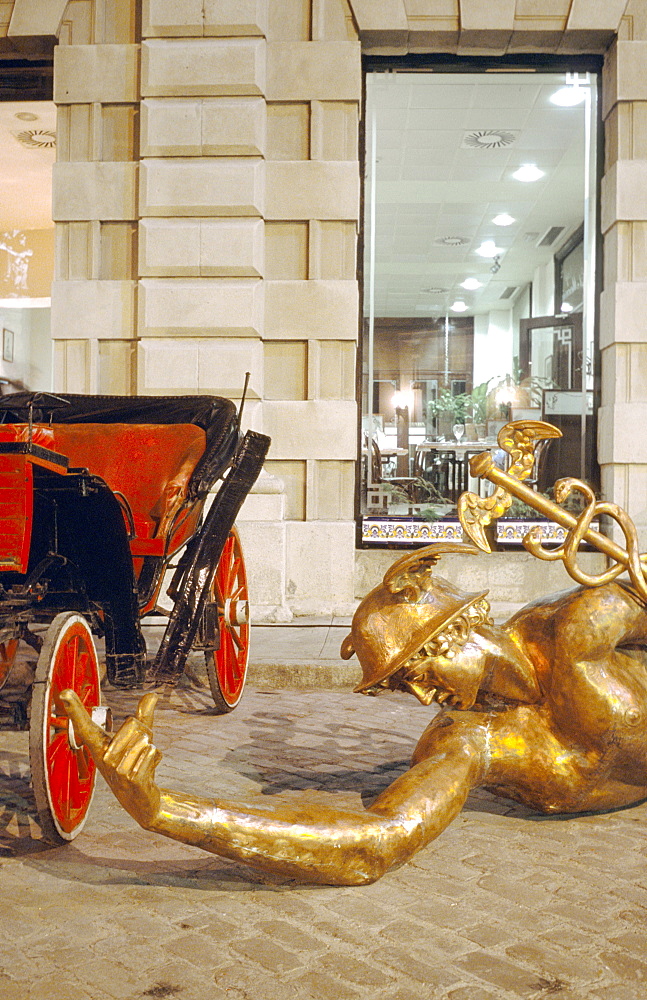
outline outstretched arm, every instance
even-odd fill
[[[302,881],[329,884],[365,884],[404,862],[443,831],[460,810],[470,790],[479,783],[483,767],[482,732],[451,723],[437,728],[438,737],[425,758],[383,792],[368,810],[337,810],[308,799],[296,805],[281,803],[271,806],[241,805],[158,789],[153,774],[162,754],[151,744],[155,695],[144,695],[134,718],[129,718],[113,738],[93,724],[74,692],[64,692],[62,698],[78,737],[84,742],[119,801],[143,827],[228,858],[245,862],[261,870],[282,874]]]

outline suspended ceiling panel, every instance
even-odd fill
[[[370,212],[372,185],[375,177],[375,315],[389,317],[443,315],[456,298],[464,298],[470,315],[511,307],[518,292],[532,280],[536,269],[550,262],[555,252],[584,221],[585,110],[582,104],[572,108],[556,107],[549,99],[565,82],[564,74],[453,74],[388,72],[369,74],[367,87],[366,152],[367,257],[365,274],[369,274],[372,231]],[[524,163],[534,163],[545,175],[530,184],[512,178],[515,170]],[[485,240],[492,240],[500,251],[498,260],[481,258],[475,251]],[[470,276],[484,283],[476,292],[465,291],[459,284]],[[513,217],[514,223],[506,227],[494,225],[492,219],[503,212]]]

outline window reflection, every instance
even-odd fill
[[[468,458],[488,448],[502,462],[495,437],[509,419],[546,419],[560,427],[564,436],[550,444],[532,478],[534,487],[544,491],[562,474],[593,478],[593,291],[595,208],[593,197],[595,79],[587,74],[527,73],[465,74],[374,72],[367,79],[367,135],[362,416],[362,511],[365,516],[433,522],[453,516],[458,495],[466,489],[483,489],[469,475]],[[578,101],[556,104],[551,98],[566,88],[577,88]]]

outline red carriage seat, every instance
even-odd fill
[[[204,429],[192,424],[71,423],[53,425],[45,430],[53,432],[53,449],[69,458],[69,468],[86,468],[91,473],[102,477],[113,491],[124,495],[132,512],[136,537],[130,544],[134,556],[161,555],[178,547],[193,532],[202,504],[196,504],[194,513],[174,525],[174,519],[186,496],[190,478],[205,450],[206,437]],[[173,539],[167,537],[173,527]]]

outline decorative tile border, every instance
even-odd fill
[[[403,517],[399,518],[393,517],[367,516],[362,519],[361,542],[367,545],[425,545],[434,541],[462,542],[465,538],[458,519],[443,519],[433,522]],[[496,540],[498,544],[521,546],[525,536],[533,526],[541,526],[543,543],[558,545],[564,542],[567,530],[552,521],[507,520],[502,519],[496,522]],[[594,522],[591,527],[599,531],[598,523]]]
[[[405,545],[418,544],[425,545],[431,542],[440,541],[463,542],[463,533],[460,523],[456,519],[431,522],[412,518],[364,517],[362,521],[362,542],[366,544],[400,544]]]
[[[531,528],[539,526],[541,530],[541,539],[543,543],[559,545],[564,542],[567,532],[565,528],[551,521],[542,521],[501,519],[496,522],[496,541],[500,544],[522,545],[523,539]],[[591,522],[591,528],[599,531],[599,522]]]

